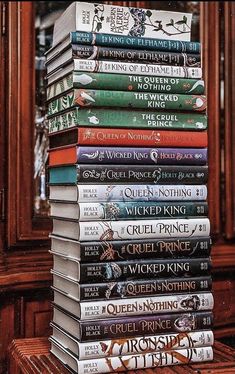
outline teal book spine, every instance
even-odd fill
[[[197,54],[201,52],[201,44],[198,42],[182,41],[178,40],[154,39],[147,38],[145,37],[117,35],[113,35],[105,33],[101,33],[83,32],[76,31],[70,33],[71,43],[78,44],[90,45],[105,46],[116,47],[129,48],[144,49],[157,51],[161,51],[184,52],[193,53]]]

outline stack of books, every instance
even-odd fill
[[[213,360],[212,310],[213,306],[210,253],[211,245],[207,198],[207,131],[206,100],[202,76],[200,43],[190,42],[191,14],[131,8],[118,6],[76,2],[71,5],[55,23],[52,48],[47,52],[48,85],[47,89],[49,132],[49,178],[51,213],[53,224],[51,251],[54,262],[52,271],[54,291],[51,351],[74,373],[101,373]]]

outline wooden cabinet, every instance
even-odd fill
[[[12,2],[0,2],[1,8],[0,26],[1,32],[0,55],[0,82],[1,86],[0,103],[1,112],[0,121],[0,289],[2,300],[0,308],[1,324],[7,334],[0,334],[0,343],[2,347],[0,359],[4,368],[7,346],[14,337],[31,337],[49,335],[49,322],[51,315],[49,286],[51,281],[50,269],[52,265],[52,259],[48,251],[49,247],[48,233],[51,229],[51,222],[47,217],[35,214],[34,205],[35,191],[34,166],[35,118],[35,92],[36,88],[35,67],[35,2]],[[217,337],[228,336],[235,333],[235,281],[233,272],[235,268],[235,195],[234,191],[235,181],[235,120],[235,73],[234,69],[235,59],[235,25],[235,2],[197,2],[200,9],[200,36],[202,44],[203,65],[208,101],[209,137],[209,211],[212,229],[213,245],[212,253],[215,303],[215,331]],[[131,2],[131,6],[157,7],[160,2],[141,2]],[[71,2],[59,2],[65,7]]]

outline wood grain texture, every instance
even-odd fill
[[[54,374],[67,374],[68,372],[58,360],[49,352],[50,344],[46,338],[37,339],[24,339],[14,340],[9,347],[9,366],[11,374],[30,374],[41,373],[48,374],[52,372]],[[214,358],[213,362],[207,363],[201,363],[190,365],[182,365],[170,367],[140,370],[133,370],[127,372],[130,374],[152,374],[159,373],[170,374],[179,373],[186,374],[195,373],[200,374],[235,373],[235,350],[219,342],[215,342],[214,349]]]

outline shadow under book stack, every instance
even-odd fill
[[[49,177],[51,212],[53,226],[51,250],[54,262],[52,271],[54,291],[51,351],[74,373],[101,373],[213,360],[212,310],[213,306],[210,254],[211,243],[207,199],[207,131],[206,100],[201,66],[200,43],[190,42],[191,15],[179,13],[74,2],[55,23],[53,46],[47,53],[48,85],[47,89],[49,132]],[[132,23],[141,18],[160,19],[164,32],[155,33],[157,29],[146,27],[144,38]],[[126,21],[126,26],[120,29],[114,26]]]

